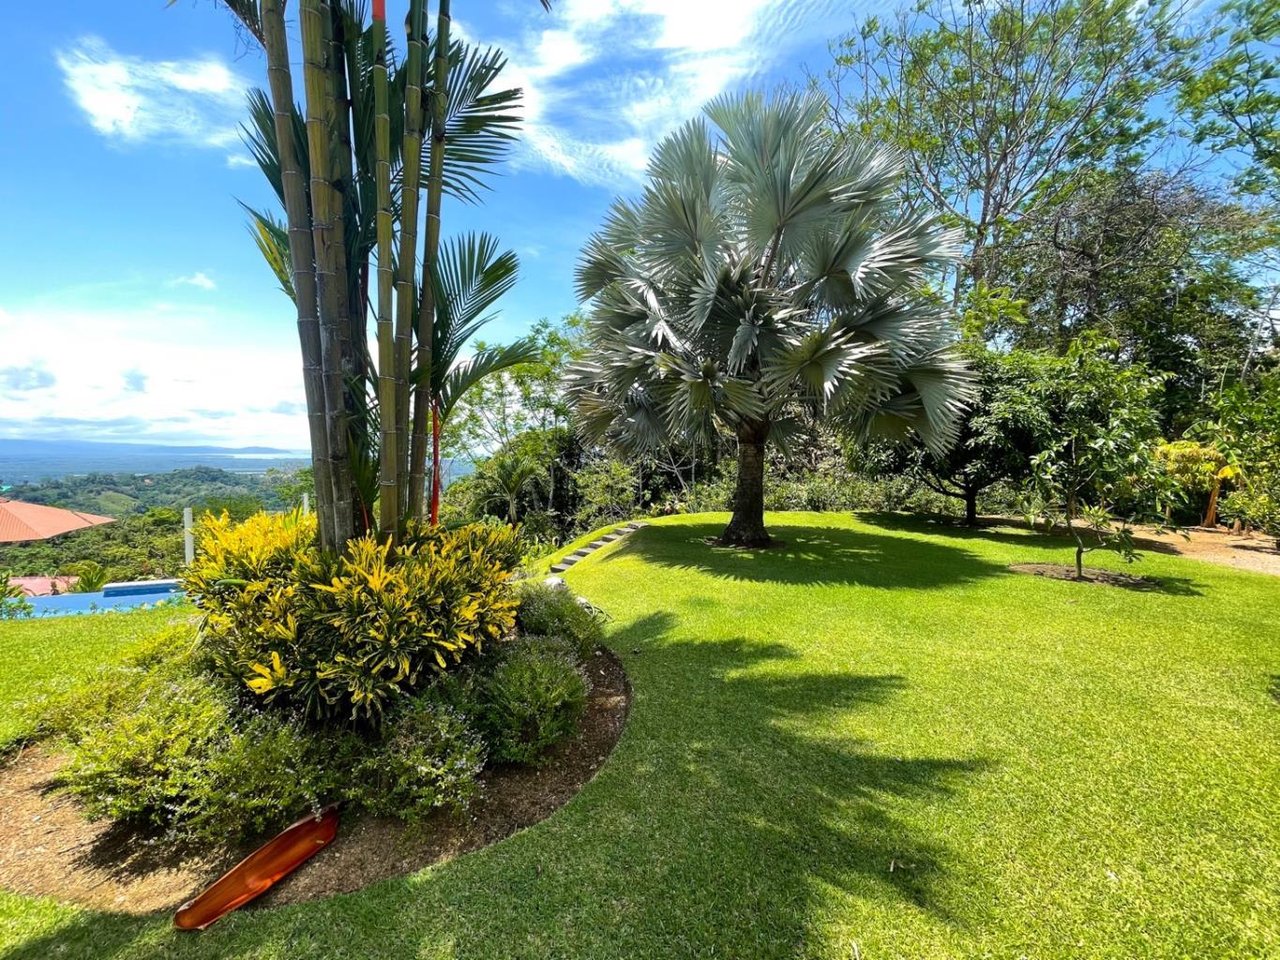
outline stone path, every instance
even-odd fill
[[[637,521],[632,522],[618,527],[611,532],[588,544],[565,557],[550,568],[551,574],[562,574],[574,565],[598,549],[623,537],[632,532],[641,528],[647,524]]]

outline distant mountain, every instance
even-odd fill
[[[64,456],[79,453],[95,456],[112,455],[124,455],[167,454],[184,456],[207,454],[228,455],[273,455],[289,457],[301,456],[300,452],[277,448],[260,446],[238,447],[224,447],[208,445],[180,445],[62,440],[52,441],[25,439],[0,439],[0,457],[37,456]]]

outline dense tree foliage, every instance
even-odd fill
[[[957,302],[967,284],[998,276],[1006,232],[1039,203],[1070,190],[1080,174],[1139,153],[1166,126],[1151,104],[1174,89],[1197,38],[1180,16],[1185,4],[1134,0],[1016,0],[1010,3],[953,4],[939,0],[925,0],[885,17],[872,13],[838,44],[831,77],[833,110],[839,129],[902,149],[911,175],[906,182],[908,200],[940,210],[964,230],[969,249],[954,286]]]

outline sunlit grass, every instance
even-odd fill
[[[869,523],[831,515],[786,514],[770,517],[782,548],[751,554],[706,546],[724,517],[664,519],[592,555],[565,575],[571,585],[612,614],[611,643],[625,661],[635,691],[631,719],[615,754],[583,793],[549,820],[482,852],[348,896],[276,911],[243,911],[199,936],[178,936],[165,918],[123,918],[17,896],[0,895],[0,942],[12,957],[743,957],[909,958],[1264,957],[1280,953],[1280,706],[1272,692],[1280,671],[1280,580],[1153,554],[1135,571],[1162,578],[1164,589],[1148,593],[1009,573],[1009,562],[1067,562],[1066,544],[1012,530],[971,533],[885,517]],[[0,626],[0,648],[9,657],[39,656],[28,626]]]

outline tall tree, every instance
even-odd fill
[[[1223,385],[1240,378],[1255,340],[1255,327],[1265,323],[1262,294],[1247,262],[1250,256],[1275,244],[1273,228],[1266,218],[1210,191],[1180,171],[1091,170],[1062,202],[1042,205],[1007,233],[1004,257],[1005,277],[1025,302],[1025,314],[984,330],[984,334],[1025,348],[1045,348],[1062,355],[1080,333],[1093,330],[1115,343],[1115,360],[1140,363],[1170,376],[1160,399],[1161,424],[1167,435],[1178,435],[1200,416],[1206,399]]]
[[[894,191],[902,169],[895,155],[853,138],[834,140],[828,133],[825,102],[817,96],[780,95],[768,100],[750,95],[721,98],[658,146],[650,163],[648,184],[639,202],[615,201],[603,228],[587,242],[577,273],[579,297],[591,301],[585,358],[570,369],[570,390],[583,434],[631,448],[657,447],[672,437],[695,437],[725,430],[738,439],[738,472],[732,517],[721,539],[730,545],[757,546],[770,542],[763,520],[765,446],[786,440],[799,410],[863,429],[915,429],[938,450],[952,441],[969,377],[951,348],[954,335],[948,312],[926,298],[922,289],[930,274],[953,261],[957,238],[929,217],[900,213]]]
[[[925,0],[887,18],[871,15],[837,45],[831,75],[833,108],[838,128],[903,150],[910,174],[905,184],[912,198],[938,208],[965,233],[969,251],[955,278],[955,302],[969,283],[999,280],[1003,232],[1043,199],[1069,189],[1079,171],[1111,163],[1142,147],[1164,124],[1149,107],[1184,77],[1196,37],[1179,32],[1183,0],[1014,0],[996,3],[952,3],[947,0]]]
[[[462,341],[436,352],[434,338],[477,328],[476,302],[490,308],[496,296],[483,299],[493,277],[480,277],[477,287],[445,291],[471,301],[440,303],[437,283],[441,269],[439,201],[445,195],[476,202],[490,166],[503,157],[517,131],[519,90],[496,87],[505,61],[500,51],[474,49],[447,36],[449,2],[441,2],[440,31],[433,40],[426,31],[426,0],[411,0],[406,23],[408,58],[394,66],[386,29],[384,0],[374,0],[372,24],[354,0],[299,0],[305,95],[302,111],[295,105],[283,0],[222,0],[266,51],[271,92],[253,91],[248,144],[286,209],[285,225],[266,212],[251,209],[256,243],[296,306],[316,477],[320,538],[326,549],[340,549],[352,536],[376,524],[394,538],[407,518],[422,513],[422,477],[414,472],[410,425],[440,417],[444,390],[463,390],[485,374],[524,357],[519,349],[485,352],[455,375],[438,364],[455,365]],[[419,283],[418,203],[424,165],[428,170],[428,254]],[[377,325],[378,363],[367,354],[367,328],[371,305]],[[508,253],[499,292],[509,288],[516,264]],[[376,305],[369,302],[370,265],[376,255]],[[433,49],[433,75],[427,83],[425,50]],[[428,289],[426,315],[418,299]]]
[[[1223,6],[1226,22],[1217,33],[1214,54],[1204,69],[1187,75],[1177,98],[1193,126],[1194,138],[1219,153],[1236,156],[1240,161],[1236,170],[1236,183],[1244,192],[1269,196],[1273,202],[1280,201],[1280,0],[1233,0]]]

